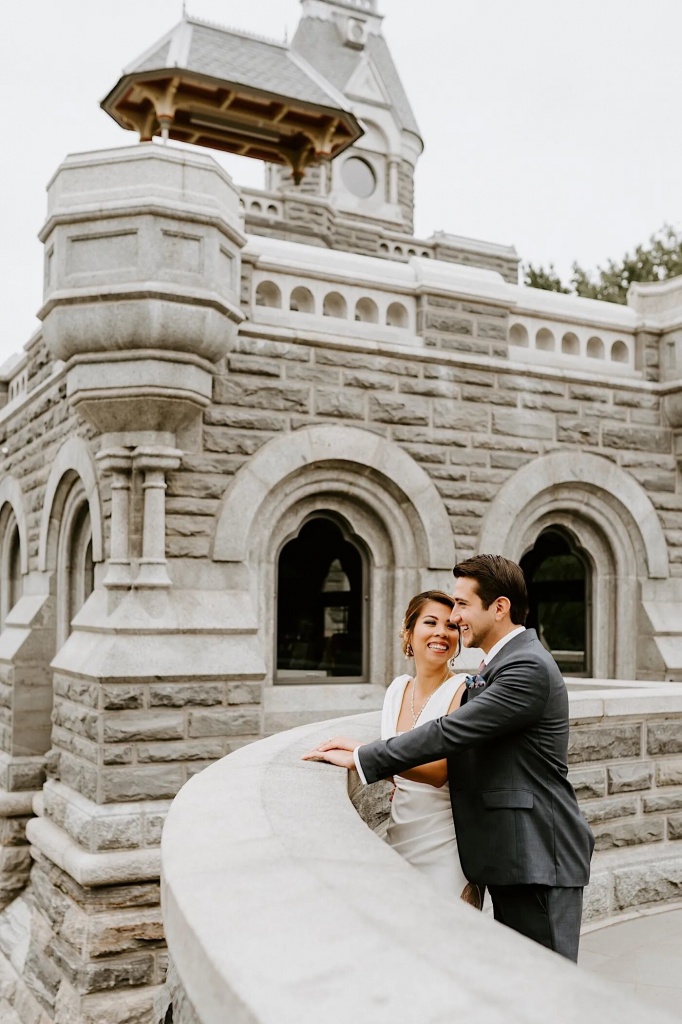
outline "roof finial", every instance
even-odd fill
[[[182,5],[182,16],[184,20],[187,16],[187,7],[186,0],[183,0]]]

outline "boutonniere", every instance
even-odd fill
[[[484,677],[478,674],[467,675],[465,679],[465,683],[467,690],[480,688],[486,686],[486,681]]]

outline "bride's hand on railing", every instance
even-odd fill
[[[355,770],[355,763],[353,757],[353,752],[360,744],[354,740],[342,737],[337,737],[322,742],[316,747],[302,756],[302,760],[322,761],[351,770]]]

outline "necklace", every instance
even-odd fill
[[[412,728],[415,728],[419,719],[432,697],[451,675],[450,671],[448,669],[444,678],[426,699],[417,713],[415,713],[415,704],[414,702],[416,686],[416,679],[412,678],[412,686],[410,698],[410,707],[413,724]]]

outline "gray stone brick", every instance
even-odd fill
[[[550,440],[554,438],[554,419],[549,413],[530,412],[522,410],[509,411],[505,410],[493,410],[493,431],[506,437],[521,438],[532,438],[542,440]]]
[[[237,681],[227,683],[226,690],[226,700],[228,705],[259,704],[262,699],[262,684],[257,682]]]
[[[648,430],[642,427],[634,428],[619,427],[614,429],[604,428],[602,435],[603,446],[618,449],[630,449],[655,452],[663,452],[670,451],[672,442],[670,430]]]
[[[122,768],[107,768],[100,771],[100,787],[104,802],[121,802],[151,799],[169,799],[174,797],[185,781],[185,772],[182,765],[174,763],[161,765],[138,765]]]
[[[620,725],[608,726],[594,725],[592,726],[580,726],[571,728],[569,736],[569,763],[577,763],[633,757],[639,757],[641,750],[641,725]]]
[[[605,773],[603,768],[595,768],[591,769],[573,770],[569,771],[568,778],[574,789],[578,798],[581,800],[604,796],[606,791]]]
[[[491,468],[496,468],[514,470],[524,465],[529,461],[527,456],[523,454],[510,452],[492,452],[490,456],[490,464]]]
[[[647,723],[647,751],[651,754],[669,754],[682,753],[682,726],[679,720],[673,721],[651,722]]]
[[[286,419],[279,417],[274,414],[239,411],[215,404],[204,411],[204,423],[208,425],[232,427],[237,429],[246,430],[277,431],[283,429],[286,425]],[[213,457],[201,457],[199,462],[192,464],[188,455],[183,455],[183,465],[188,465],[192,468],[201,471],[221,472],[222,464]]]
[[[614,899],[617,910],[626,910],[637,906],[665,901],[679,900],[682,896],[682,863],[678,855],[674,858],[664,858],[659,855],[655,863],[638,864],[614,870]]]
[[[281,377],[281,363],[275,360],[261,357],[260,358],[245,356],[238,354],[233,354],[228,359],[228,368],[231,373],[254,375],[256,376]]]
[[[236,381],[230,378],[216,378],[214,386],[214,400],[219,404],[225,404],[272,410],[304,412],[309,411],[310,399],[310,391],[308,387],[295,386],[291,384],[284,385],[275,385],[264,381],[257,384],[249,384],[242,380]]]
[[[395,391],[397,381],[395,376],[383,373],[354,371],[343,373],[343,382],[344,386],[366,390],[374,390]]]
[[[154,715],[124,712],[107,714],[103,716],[103,739],[108,742],[125,742],[182,739],[184,735],[185,717],[180,713],[157,711]]]
[[[233,351],[250,355],[255,355],[299,362],[309,361],[311,353],[309,347],[270,341],[242,336],[238,336],[233,345]]]
[[[469,336],[473,334],[474,320],[467,318],[434,310],[427,310],[424,326],[424,330],[431,332],[436,332],[442,334],[456,334]]]
[[[175,742],[141,743],[137,745],[137,755],[139,763],[154,762],[211,761],[222,757],[225,753],[225,745],[222,738],[208,740],[204,739],[197,741],[186,740]]]
[[[113,684],[108,683],[101,686],[101,707],[106,710],[115,710],[138,709],[144,707],[145,687],[141,685]]]
[[[404,450],[408,452],[415,461],[432,464],[445,464],[448,459],[448,449],[434,445],[422,444],[403,444]]]
[[[663,840],[665,831],[663,818],[647,819],[600,826],[594,828],[595,840],[595,850],[601,850],[659,842]]]
[[[672,810],[682,810],[682,793],[667,793],[662,795],[646,796],[642,798],[642,804],[644,813],[665,813]]]
[[[97,713],[80,705],[62,700],[56,700],[53,712],[53,723],[77,734],[95,741],[99,738],[98,731],[98,725],[99,717]]]
[[[607,767],[608,787],[609,793],[614,794],[618,793],[645,790],[651,787],[653,780],[653,763],[638,763],[636,764],[616,765]]]
[[[621,392],[615,391],[613,395],[613,401],[615,405],[658,411],[660,410],[660,396],[647,392],[631,391]]]
[[[491,390],[472,385],[468,385],[462,384],[461,389],[462,399],[471,403],[479,402],[484,403],[488,403],[492,406],[516,407],[517,403],[517,396],[512,392],[505,390]]]
[[[479,337],[487,339],[502,340],[506,340],[507,336],[506,324],[502,323],[496,323],[483,320],[477,323],[476,328],[476,332]]]
[[[313,383],[332,385],[339,386],[341,382],[341,377],[340,370],[336,368],[305,364],[290,363],[286,365],[286,380],[307,381]]]
[[[206,450],[228,454],[253,455],[269,439],[267,435],[252,433],[238,433],[232,428],[206,426],[203,433],[203,439]]]
[[[668,815],[668,838],[671,840],[678,840],[682,839],[682,814]]]
[[[133,762],[133,757],[134,749],[132,745],[126,745],[118,744],[108,745],[106,744],[101,747],[102,763],[106,765],[129,764]]]
[[[333,389],[321,388],[316,391],[315,400],[315,410],[317,414],[356,420],[365,418],[366,414],[365,398],[364,394],[344,389]]]
[[[676,761],[668,761],[656,764],[656,780],[657,786],[682,785],[682,760]]]
[[[600,423],[584,419],[568,419],[560,418],[557,425],[557,441],[573,444],[586,444],[594,446],[599,445]]]
[[[167,478],[168,496],[184,496],[220,499],[230,481],[226,474],[190,473],[170,473]]]
[[[400,382],[399,389],[399,393],[410,394],[414,394],[440,398],[455,399],[459,397],[460,391],[459,387],[446,382],[423,380],[413,380],[409,380]]]
[[[443,428],[458,431],[487,431],[490,420],[489,411],[485,406],[474,403],[464,404],[460,402],[435,400],[433,404],[433,423],[435,428]]]
[[[183,707],[188,705],[195,706],[209,706],[222,704],[224,695],[224,685],[219,683],[198,683],[180,684],[168,683],[151,685],[149,689],[149,702],[151,707]]]
[[[568,389],[569,397],[579,400],[602,404],[610,404],[610,393],[605,389],[593,386],[581,384],[570,384]]]
[[[220,736],[255,735],[260,732],[260,716],[259,712],[227,709],[214,709],[216,710],[189,712],[189,736],[193,738]]]
[[[371,419],[379,422],[421,425],[429,425],[429,406],[425,399],[416,397],[400,399],[396,397],[390,397],[374,393],[369,396],[369,414]]]
[[[604,800],[582,803],[581,808],[588,822],[592,825],[618,818],[630,817],[636,815],[638,808],[637,798],[631,797],[612,800]]]
[[[74,703],[83,704],[93,708],[97,708],[99,691],[98,684],[85,681],[55,673],[53,680],[55,694],[65,698]]]

